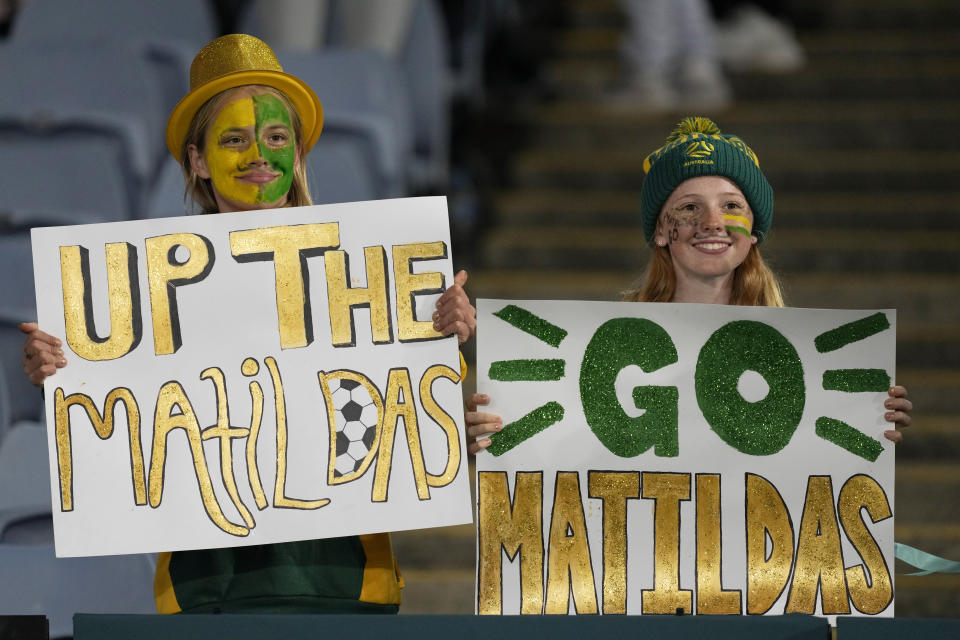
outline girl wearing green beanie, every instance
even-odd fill
[[[778,280],[763,261],[758,248],[770,230],[773,212],[773,192],[761,170],[757,156],[739,137],[725,134],[708,118],[690,117],[682,120],[663,145],[644,160],[645,179],[641,191],[641,219],[645,239],[652,247],[652,257],[638,287],[624,292],[623,300],[641,302],[680,302],[784,307]],[[473,394],[467,401],[466,419],[470,453],[475,453],[489,446],[490,440],[482,436],[502,429],[501,416],[477,411],[478,406],[488,404],[489,398],[483,394]],[[903,386],[889,388],[884,419],[896,426],[883,435],[896,443],[903,439],[899,429],[910,425],[912,405]]]

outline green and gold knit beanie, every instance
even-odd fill
[[[704,117],[686,117],[668,137],[664,145],[647,156],[644,162],[645,177],[641,194],[641,213],[643,233],[648,243],[652,243],[660,211],[672,192],[687,179],[703,176],[723,176],[735,183],[743,193],[754,215],[753,233],[762,243],[771,226],[774,201],[772,189],[759,167],[758,156],[739,138],[732,135],[724,135],[713,121]]]

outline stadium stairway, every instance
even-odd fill
[[[897,308],[897,382],[907,386],[916,405],[914,424],[897,453],[896,540],[939,555],[960,560],[960,188],[955,178],[960,156],[960,5],[946,0],[823,0],[797,3],[799,36],[808,58],[804,69],[787,75],[732,75],[736,104],[723,112],[709,113],[725,132],[739,134],[756,152],[777,196],[775,223],[764,253],[782,279],[789,306],[824,308]],[[548,34],[553,56],[547,70],[545,98],[517,106],[507,117],[524,142],[509,157],[493,202],[493,223],[480,247],[469,287],[475,297],[612,300],[638,276],[647,256],[639,226],[638,205],[644,154],[659,146],[682,113],[654,116],[610,111],[596,97],[621,74],[618,45],[623,26],[616,0],[568,0],[568,25]],[[475,541],[473,526],[396,534],[397,549],[407,583],[403,613],[465,613],[473,610]],[[960,612],[960,575],[897,576],[897,616],[954,616]],[[898,561],[897,572],[911,571]]]

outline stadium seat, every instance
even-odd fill
[[[306,52],[278,51],[278,58],[286,71],[301,78],[316,91],[324,107],[324,131],[320,139],[329,134],[352,134],[363,142],[377,181],[378,197],[399,197],[407,194],[407,169],[412,157],[412,115],[409,104],[409,97],[404,88],[399,68],[389,59],[375,51],[352,49],[326,49]]]
[[[38,206],[50,207],[64,198],[63,207],[87,213],[86,209],[100,209],[101,219],[118,219],[114,211],[106,211],[114,202],[112,185],[107,196],[98,195],[101,183],[113,180],[115,173],[127,181],[127,211],[142,207],[143,187],[151,182],[165,147],[162,134],[165,116],[160,109],[160,87],[150,66],[134,56],[127,57],[128,49],[120,45],[74,47],[52,46],[11,46],[0,48],[0,84],[6,88],[0,95],[0,156],[19,161],[17,154],[29,152],[30,165],[24,162],[17,175],[4,174],[4,206],[28,207],[32,197],[39,200]],[[34,172],[33,183],[42,178],[51,186],[47,189],[37,189],[34,184],[22,185],[15,181],[27,172]],[[43,174],[45,168],[54,173]]]
[[[126,0],[89,0],[65,3],[60,0],[32,0],[20,9],[9,39],[16,44],[34,43],[47,45],[53,42],[77,44],[124,42],[136,48],[160,73],[163,84],[163,98],[157,105],[165,115],[187,91],[190,62],[200,48],[219,34],[211,3],[192,0],[165,0],[161,2],[130,2]]]

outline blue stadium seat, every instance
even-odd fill
[[[0,444],[0,568],[0,614],[34,615],[43,614],[50,620],[50,638],[72,637],[72,618],[75,613],[155,613],[152,585],[156,561],[154,554],[145,554],[76,558],[56,558],[53,541],[47,436],[46,430],[41,424],[21,423],[14,426]]]
[[[145,218],[177,217],[187,214],[189,203],[184,201],[185,187],[182,170],[179,163],[168,155],[162,166],[158,178],[151,191],[147,204]]]
[[[164,98],[157,104],[165,115],[187,91],[190,64],[198,49],[220,34],[210,2],[191,0],[165,0],[161,2],[131,2],[127,0],[85,0],[81,2],[64,2],[60,0],[32,0],[21,7],[9,38],[17,44],[32,43],[47,45],[54,42],[78,44],[125,42],[133,46],[161,73]]]
[[[378,199],[378,191],[363,148],[354,136],[333,131],[324,131],[308,157],[306,170],[309,187],[312,199],[315,204],[327,204]]]
[[[352,134],[363,142],[378,183],[378,197],[397,197],[408,194],[406,170],[412,154],[412,116],[409,106],[409,97],[405,91],[396,65],[376,51],[339,49],[326,49],[321,51],[302,52],[280,51],[278,57],[285,70],[307,82],[317,93],[324,107],[324,131],[321,137],[331,134]]]
[[[450,103],[452,84],[449,68],[449,49],[439,9],[433,0],[417,0],[413,13],[406,45],[401,53],[400,64],[404,70],[413,104],[414,122],[415,159],[410,168],[412,183],[422,188],[444,188],[448,180],[450,136]]]
[[[122,45],[73,47],[53,46],[9,46],[0,48],[0,85],[6,88],[0,94],[0,157],[10,156],[36,143],[31,166],[25,164],[20,173],[29,170],[53,182],[64,181],[66,195],[76,188],[77,194],[63,203],[65,208],[84,209],[84,199],[90,198],[90,208],[103,206],[96,194],[100,182],[110,178],[110,171],[120,172],[128,182],[128,210],[141,208],[143,187],[151,182],[165,147],[162,133],[166,115],[161,111],[159,82],[150,66],[135,56],[127,56],[129,50]],[[21,186],[16,181],[20,176],[3,174],[4,201],[8,203]],[[23,188],[28,194],[18,196],[21,201],[37,194],[37,190]],[[41,169],[47,167],[58,173],[45,176]],[[52,147],[62,142],[68,146],[62,151]]]

